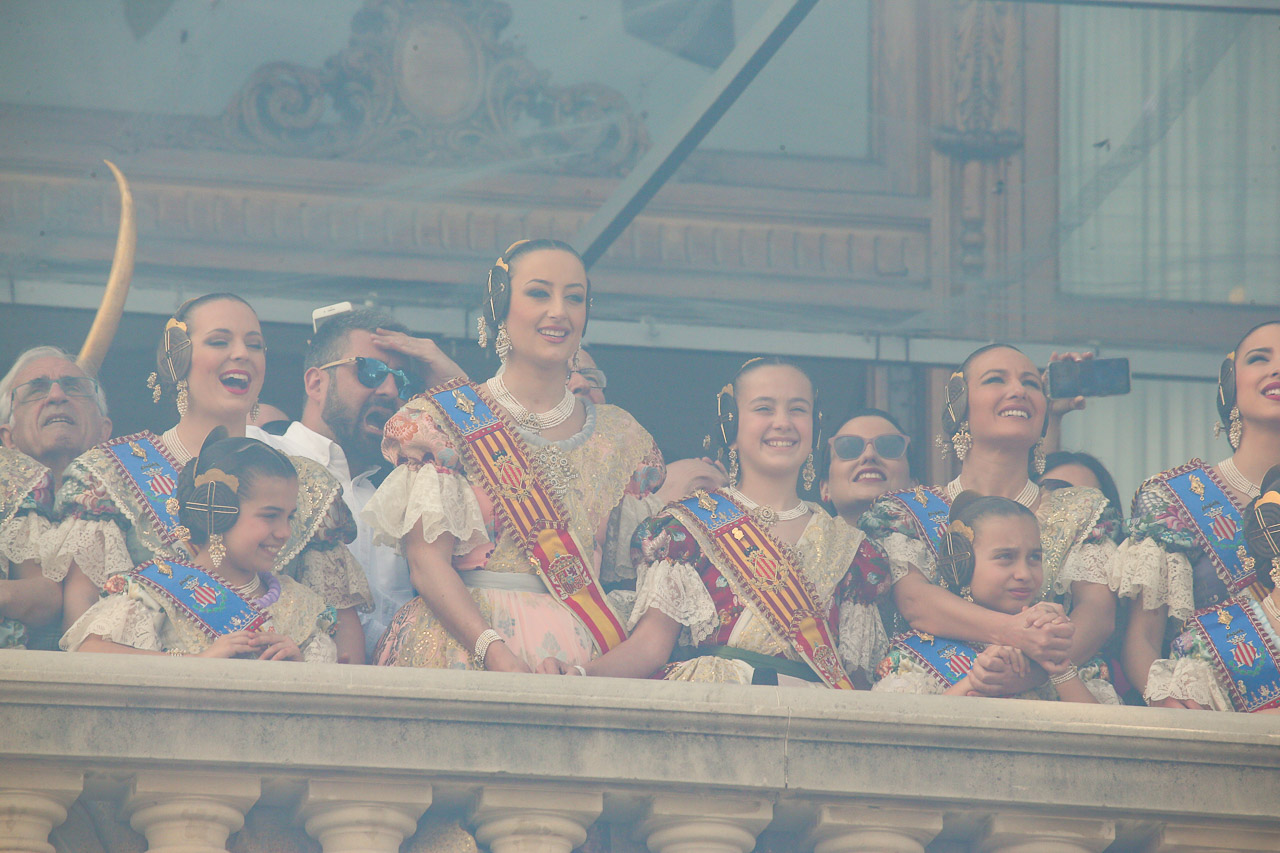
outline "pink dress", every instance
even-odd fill
[[[532,667],[550,655],[572,664],[584,664],[598,655],[590,631],[547,589],[514,538],[495,515],[493,503],[465,468],[454,432],[438,423],[434,405],[420,397],[407,404],[385,427],[383,455],[397,465],[361,514],[375,531],[375,541],[401,548],[401,541],[421,520],[423,537],[430,543],[446,532],[455,538],[452,565],[461,575],[486,622],[503,637],[510,649]],[[606,590],[620,622],[625,624],[634,598],[634,575],[629,556],[630,536],[641,520],[659,508],[652,492],[664,481],[665,467],[653,439],[624,409],[587,403],[587,420],[577,436],[551,443],[534,433],[519,430],[543,479],[565,506],[570,529]],[[415,597],[396,614],[374,653],[375,663],[383,665],[471,669],[470,651],[451,636],[421,597]]]

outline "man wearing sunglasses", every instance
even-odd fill
[[[909,440],[890,413],[878,409],[864,408],[853,411],[827,443],[820,490],[821,497],[833,506],[837,514],[853,525],[878,497],[888,492],[909,488],[914,484],[906,456]]]
[[[405,402],[432,385],[464,374],[431,340],[409,336],[406,328],[381,312],[361,308],[339,312],[317,327],[305,354],[304,388],[306,396],[301,420],[291,423],[282,435],[271,435],[251,425],[245,433],[285,452],[319,461],[342,484],[344,499],[357,522],[357,539],[348,546],[365,570],[374,599],[374,611],[360,616],[366,642],[365,654],[370,654],[395,612],[413,596],[406,562],[390,547],[373,544],[370,526],[360,521],[360,513],[381,480],[383,462],[381,444],[384,424]]]

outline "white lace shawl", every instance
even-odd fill
[[[401,544],[404,537],[421,521],[424,540],[430,544],[446,532],[456,538],[453,555],[463,555],[490,541],[479,503],[470,485],[461,475],[451,472],[442,472],[429,462],[416,470],[406,465],[397,466],[386,478],[361,512],[361,520],[371,526],[375,543],[392,546],[402,553]]]

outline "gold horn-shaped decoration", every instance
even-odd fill
[[[77,364],[89,375],[96,376],[114,337],[122,315],[134,268],[137,232],[133,198],[127,181],[114,163],[104,160],[114,175],[121,194],[121,215],[116,247],[105,293],[85,342],[77,358]]]

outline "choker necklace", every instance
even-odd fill
[[[1251,498],[1259,496],[1261,490],[1260,486],[1249,481],[1240,471],[1234,462],[1233,457],[1228,457],[1218,464],[1218,471],[1225,483],[1237,492]]]
[[[507,388],[501,377],[503,371],[500,369],[496,375],[488,380],[486,384],[496,398],[520,425],[534,432],[539,432],[551,429],[564,423],[571,417],[575,409],[577,398],[566,386],[564,396],[556,406],[544,413],[533,413],[518,402]]]
[[[1012,499],[1029,509],[1033,509],[1040,492],[1040,487],[1028,479],[1021,491]],[[947,485],[948,498],[953,501],[964,489],[958,477]]]
[[[184,466],[196,455],[189,451],[178,436],[177,425],[161,434],[161,439],[180,466]]]
[[[258,597],[262,586],[261,576],[255,572],[252,580],[240,586],[230,585],[231,590],[246,599],[252,600]]]
[[[778,511],[771,507],[761,505],[744,494],[735,487],[729,487],[726,492],[741,503],[745,505],[753,519],[762,526],[769,527],[776,523],[796,519],[811,511],[808,505],[803,499],[793,508],[783,511]]]

